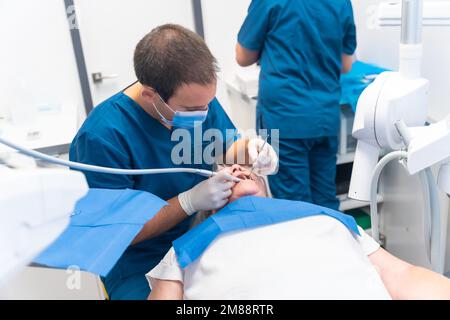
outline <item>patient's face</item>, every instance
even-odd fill
[[[228,200],[228,204],[240,198],[246,196],[254,196],[267,197],[267,192],[266,185],[264,179],[254,173],[250,174],[250,170],[246,169],[246,168],[236,164],[230,168],[232,175],[243,180],[235,184],[232,188],[232,193]],[[219,210],[213,210],[207,213],[206,217],[219,211]],[[199,219],[202,220],[202,218]]]
[[[235,184],[232,190],[232,194],[229,199],[229,203],[230,203],[242,197],[247,196],[254,196],[267,197],[264,179],[253,173],[252,173],[247,169],[241,166],[236,164],[231,167],[232,175],[241,179],[242,181]]]

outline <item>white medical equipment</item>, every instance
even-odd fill
[[[85,195],[89,189],[83,174],[75,171],[46,169],[32,170],[14,170],[3,167],[0,172],[0,202],[1,206],[0,215],[0,287],[4,285],[15,273],[25,266],[61,234],[69,224],[70,215],[73,211],[76,201]]]
[[[372,237],[379,241],[377,204],[376,199],[378,180],[382,169],[389,161],[399,158],[403,159],[410,174],[418,173],[422,175],[429,202],[430,217],[426,216],[427,243],[429,241],[429,257],[434,270],[443,273],[445,245],[441,232],[447,231],[441,224],[439,204],[436,186],[430,166],[444,162],[440,169],[438,183],[442,190],[450,195],[450,124],[450,117],[429,126],[425,126],[427,109],[429,81],[419,76],[422,52],[421,37],[423,0],[402,0],[402,24],[399,72],[384,72],[363,92],[358,102],[353,129],[353,136],[358,139],[349,193],[349,197],[359,200],[371,202]],[[394,151],[378,161],[381,149]],[[367,182],[367,177],[372,174],[371,184]],[[446,18],[450,23],[450,12]]]
[[[422,21],[424,26],[450,26],[450,1],[427,1],[423,3],[423,14]],[[383,2],[376,6],[374,14],[374,22],[376,26],[397,26],[401,25],[402,15],[402,0],[394,1]]]

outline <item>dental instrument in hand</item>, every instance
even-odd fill
[[[210,170],[191,168],[170,168],[148,169],[125,169],[111,168],[86,164],[70,161],[68,161],[50,156],[33,150],[22,147],[10,141],[0,137],[0,143],[1,143],[11,148],[16,150],[25,155],[51,163],[68,167],[82,171],[86,171],[111,174],[120,175],[145,175],[152,174],[175,173],[191,173],[207,177],[211,177],[217,175],[217,173]],[[239,182],[242,180],[233,176],[235,182]]]
[[[252,168],[250,172],[250,174],[252,174],[255,168],[255,164],[257,163],[259,158],[260,158],[261,154],[260,152],[257,157],[255,161],[252,166]],[[268,136],[266,136],[265,140],[260,150],[261,151],[262,151],[267,143],[268,139]]]

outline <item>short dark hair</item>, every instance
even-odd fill
[[[218,68],[216,60],[201,37],[195,33],[181,26],[172,24],[165,24],[154,29],[143,38],[137,45],[134,55],[134,67],[137,78],[140,83],[151,87],[159,93],[163,100],[167,101],[174,93],[178,87],[184,84],[194,83],[203,85],[207,85],[212,83],[216,80]]]

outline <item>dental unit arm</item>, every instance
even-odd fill
[[[82,171],[86,171],[118,175],[143,175],[156,174],[179,173],[188,173],[195,174],[207,177],[215,176],[217,173],[210,170],[191,168],[186,168],[182,167],[178,168],[169,168],[147,169],[126,169],[112,168],[92,165],[69,161],[53,157],[21,146],[0,136],[0,143],[5,145],[27,156],[54,164],[68,167]]]
[[[385,72],[379,75],[374,82],[365,89],[358,101],[352,134],[357,140],[357,144],[349,192],[349,197],[361,201],[370,201],[372,229],[372,237],[379,242],[379,219],[376,200],[378,180],[384,166],[392,160],[400,158],[404,161],[410,174],[420,173],[428,192],[430,218],[424,220],[429,223],[430,236],[429,257],[434,270],[442,274],[444,267],[445,237],[441,237],[441,225],[439,204],[436,185],[430,167],[440,162],[444,162],[440,169],[437,185],[450,195],[450,117],[425,127],[426,121],[429,87],[429,81],[420,76],[420,71],[422,52],[421,37],[423,0],[402,0],[402,24],[399,72]],[[381,149],[391,152],[379,161]],[[367,176],[372,176],[371,183],[367,182]]]

